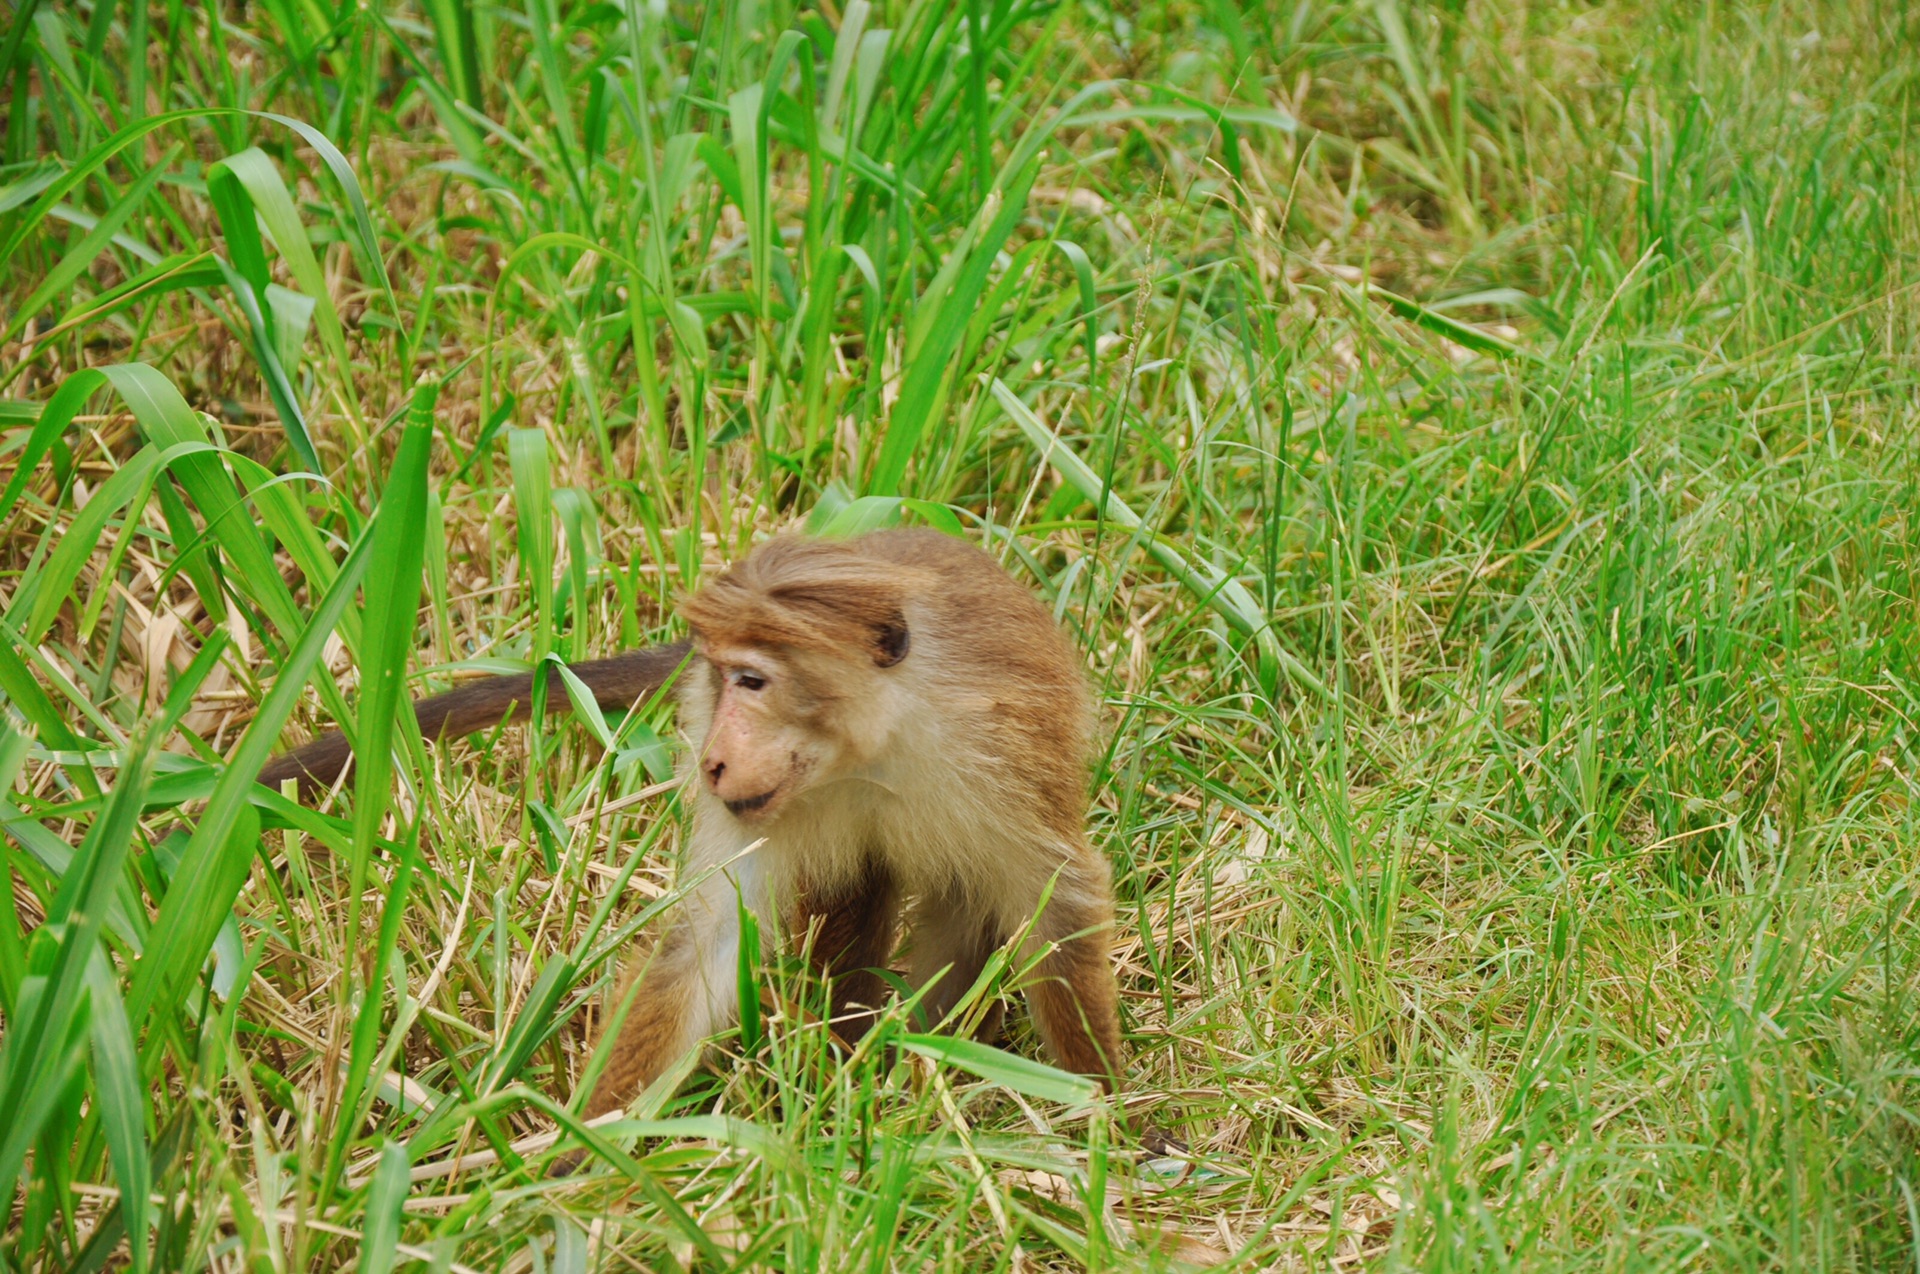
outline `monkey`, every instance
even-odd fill
[[[1016,956],[1036,973],[1025,991],[1030,1015],[1053,1061],[1118,1093],[1125,1070],[1108,933],[1113,921],[1109,867],[1087,838],[1084,815],[1095,715],[1078,655],[1047,609],[979,547],[927,528],[879,530],[847,541],[791,536],[770,539],[680,603],[691,640],[571,666],[605,709],[624,711],[659,689],[677,670],[680,725],[693,745],[684,764],[693,807],[682,874],[696,882],[663,919],[600,1077],[581,1111],[589,1119],[616,1110],[738,1015],[740,902],[764,923],[803,936],[842,1039],[858,1040],[882,1007],[899,924],[904,921],[909,982],[932,1023],[950,1015],[993,953],[1018,937]],[[525,714],[532,673],[489,679],[415,704],[426,737],[472,732]],[[333,784],[351,764],[351,749],[337,732],[275,759],[259,775],[270,786],[293,777],[307,795]]]

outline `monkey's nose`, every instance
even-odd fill
[[[713,761],[706,768],[706,776],[710,786],[716,790],[726,769],[726,764],[722,761]]]

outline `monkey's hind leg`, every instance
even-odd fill
[[[924,989],[919,1010],[924,1029],[931,1029],[947,1017],[978,978],[988,959],[1004,940],[1004,935],[978,902],[956,892],[940,892],[917,899],[908,918],[909,980],[916,989]],[[974,1037],[988,1043],[998,1040],[1001,1031],[1003,1007],[997,996],[986,1008],[973,1030]]]
[[[724,879],[702,888],[668,920],[656,947],[636,962],[637,970],[613,1001],[628,1004],[602,1071],[580,1113],[588,1121],[620,1109],[710,1034],[730,1024],[738,1014],[736,966],[740,927],[731,882]],[[563,1176],[578,1170],[586,1151],[576,1149],[560,1156],[548,1167],[550,1176]]]
[[[876,971],[886,966],[895,948],[898,890],[882,865],[870,860],[860,877],[845,888],[824,892],[803,887],[799,904],[801,933],[809,940],[812,966],[829,983],[832,1029],[843,1041],[856,1042],[870,1029],[887,996],[887,984]]]

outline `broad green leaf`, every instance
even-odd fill
[[[981,213],[991,217],[964,259],[964,267],[954,272],[951,288],[942,294],[940,275],[930,285],[921,305],[931,307],[929,319],[916,314],[916,329],[925,321],[925,334],[911,358],[900,393],[888,420],[885,437],[869,483],[876,494],[896,494],[928,423],[948,371],[948,361],[959,344],[998,253],[1024,215],[1027,194],[1037,174],[1037,165],[1030,165],[1015,174],[1009,187],[994,189]]]
[[[34,477],[40,462],[57,438],[61,436],[94,393],[107,383],[104,373],[93,368],[76,372],[67,378],[38,412],[38,417],[21,450],[4,491],[0,491],[0,522],[10,514],[28,482]]]
[[[1536,353],[1407,298],[1371,285],[1355,288],[1336,280],[1333,285],[1343,295],[1357,302],[1373,297],[1379,298],[1395,313],[1466,348],[1507,358],[1520,358],[1536,364],[1544,361]]]
[[[812,533],[831,538],[851,538],[898,522],[902,504],[900,496],[862,496],[845,504],[818,525],[809,528]]]
[[[473,6],[454,0],[424,0],[423,10],[433,28],[437,50],[446,73],[452,97],[476,109],[483,107],[483,81]]]
[[[589,580],[597,560],[598,539],[592,504],[583,493],[570,488],[562,488],[553,492],[553,507],[559,518],[568,546],[567,582],[571,615],[568,645],[572,659],[584,659],[587,653],[587,638],[591,628]]]
[[[364,274],[379,283],[395,315],[399,309],[381,256],[363,193],[345,157],[324,134],[305,122],[281,114],[228,107],[197,107],[166,112],[136,120],[91,149],[48,186],[30,208],[15,223],[0,250],[0,263],[12,261],[19,247],[70,191],[80,185],[125,149],[156,130],[184,120],[226,116],[266,119],[292,130],[314,148],[346,196],[351,214],[350,235],[361,254]]]
[[[360,915],[372,854],[389,802],[393,766],[391,746],[395,722],[405,703],[405,670],[420,608],[429,466],[438,384],[429,380],[417,386],[390,476],[367,534],[369,564],[363,632],[354,796],[354,840],[349,862],[346,930],[352,941],[359,941]],[[347,1079],[339,1107],[346,1115],[336,1127],[327,1178],[329,1182],[357,1125],[360,1097],[366,1090],[380,1014],[379,962],[374,977],[364,986],[349,1053]],[[398,923],[404,903],[404,884],[397,884],[382,916],[383,930]]]
[[[139,509],[144,503],[159,464],[160,452],[153,444],[146,445],[101,485],[61,532],[46,565],[35,578],[31,610],[22,632],[27,642],[38,644],[65,602],[82,568],[99,548],[107,522],[124,508]],[[17,594],[13,609],[17,611],[21,603]]]
[[[612,750],[615,746],[614,737],[608,728],[605,715],[598,706],[596,696],[560,657],[549,653],[543,665],[560,678],[574,707],[576,716],[586,727],[603,749]]]
[[[150,1165],[147,1132],[147,1095],[133,1035],[117,980],[101,947],[94,948],[87,970],[94,1083],[93,1098],[102,1122],[120,1192],[120,1202],[129,1237],[131,1269],[137,1273],[148,1268],[149,1254],[146,1238],[150,1201]]]
[[[273,345],[282,367],[290,376],[298,370],[302,348],[317,304],[314,297],[271,283],[267,287],[265,300]]]
[[[1100,1087],[1094,1080],[966,1038],[941,1035],[903,1034],[897,1039],[901,1048],[952,1066],[1029,1097],[1076,1106],[1087,1105],[1099,1095]]]
[[[1080,246],[1068,240],[1054,240],[1054,246],[1068,261],[1075,273],[1079,290],[1085,334],[1085,343],[1090,385],[1097,374],[1097,321],[1098,299],[1092,264],[1087,254]]]
[[[388,806],[392,762],[391,743],[395,719],[405,698],[407,656],[412,647],[420,606],[425,534],[427,484],[438,384],[428,381],[417,387],[391,472],[369,531],[371,538],[369,572],[373,584],[367,589],[360,657],[359,750],[355,781],[355,848],[349,876],[351,900],[360,897],[369,855]]]
[[[0,1012],[10,1020],[15,1018],[21,984],[26,975],[26,943],[21,927],[22,918],[16,906],[0,914]],[[9,793],[31,749],[32,735],[14,729],[10,721],[0,715],[0,793]],[[0,853],[0,889],[8,897],[14,897],[12,867],[5,855]]]
[[[552,487],[548,444],[545,432],[536,428],[512,428],[508,430],[509,461],[513,477],[517,524],[517,537],[522,569],[535,601],[534,661],[543,658],[551,648],[554,624],[552,571],[554,550],[552,528]]]
[[[0,692],[33,728],[42,744],[63,751],[83,751],[81,742],[15,648],[18,637],[9,630],[0,633]],[[79,766],[69,771],[69,778],[88,792],[98,792],[98,785],[90,766]]]
[[[302,628],[293,599],[254,520],[244,506],[218,454],[199,452],[185,454],[172,468],[235,567],[235,580],[287,635]],[[101,369],[134,413],[147,437],[168,449],[183,443],[210,443],[206,427],[164,375],[144,363],[114,365]]]
[[[221,263],[229,287],[247,322],[254,355],[280,418],[281,427],[304,465],[317,470],[320,464],[289,374],[282,364],[274,331],[270,326],[261,297],[264,289],[258,288],[240,273]],[[229,231],[229,243],[234,242],[233,232]]]
[[[844,481],[837,477],[830,480],[824,485],[814,506],[810,511],[805,525],[807,533],[815,535],[822,534],[827,526],[852,503],[853,499]]]
[[[64,1083],[65,1041],[82,1028],[85,981],[108,911],[136,837],[144,793],[151,774],[150,745],[144,737],[127,755],[107,806],[91,827],[65,872],[44,924],[35,934],[28,953],[31,994],[23,982],[19,1013],[0,1042],[0,1109],[10,1116],[0,1127],[0,1198],[11,1198],[25,1156]]]
[[[843,10],[830,63],[827,84],[819,111],[820,125],[829,132],[836,129],[846,86],[851,75],[855,54],[860,42],[863,29],[871,10],[869,0],[850,0]]]

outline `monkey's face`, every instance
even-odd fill
[[[797,796],[839,767],[844,750],[838,731],[826,727],[830,698],[821,694],[810,669],[775,650],[759,647],[703,647],[709,671],[713,709],[697,762],[701,780],[735,818],[748,823],[767,822]]]

